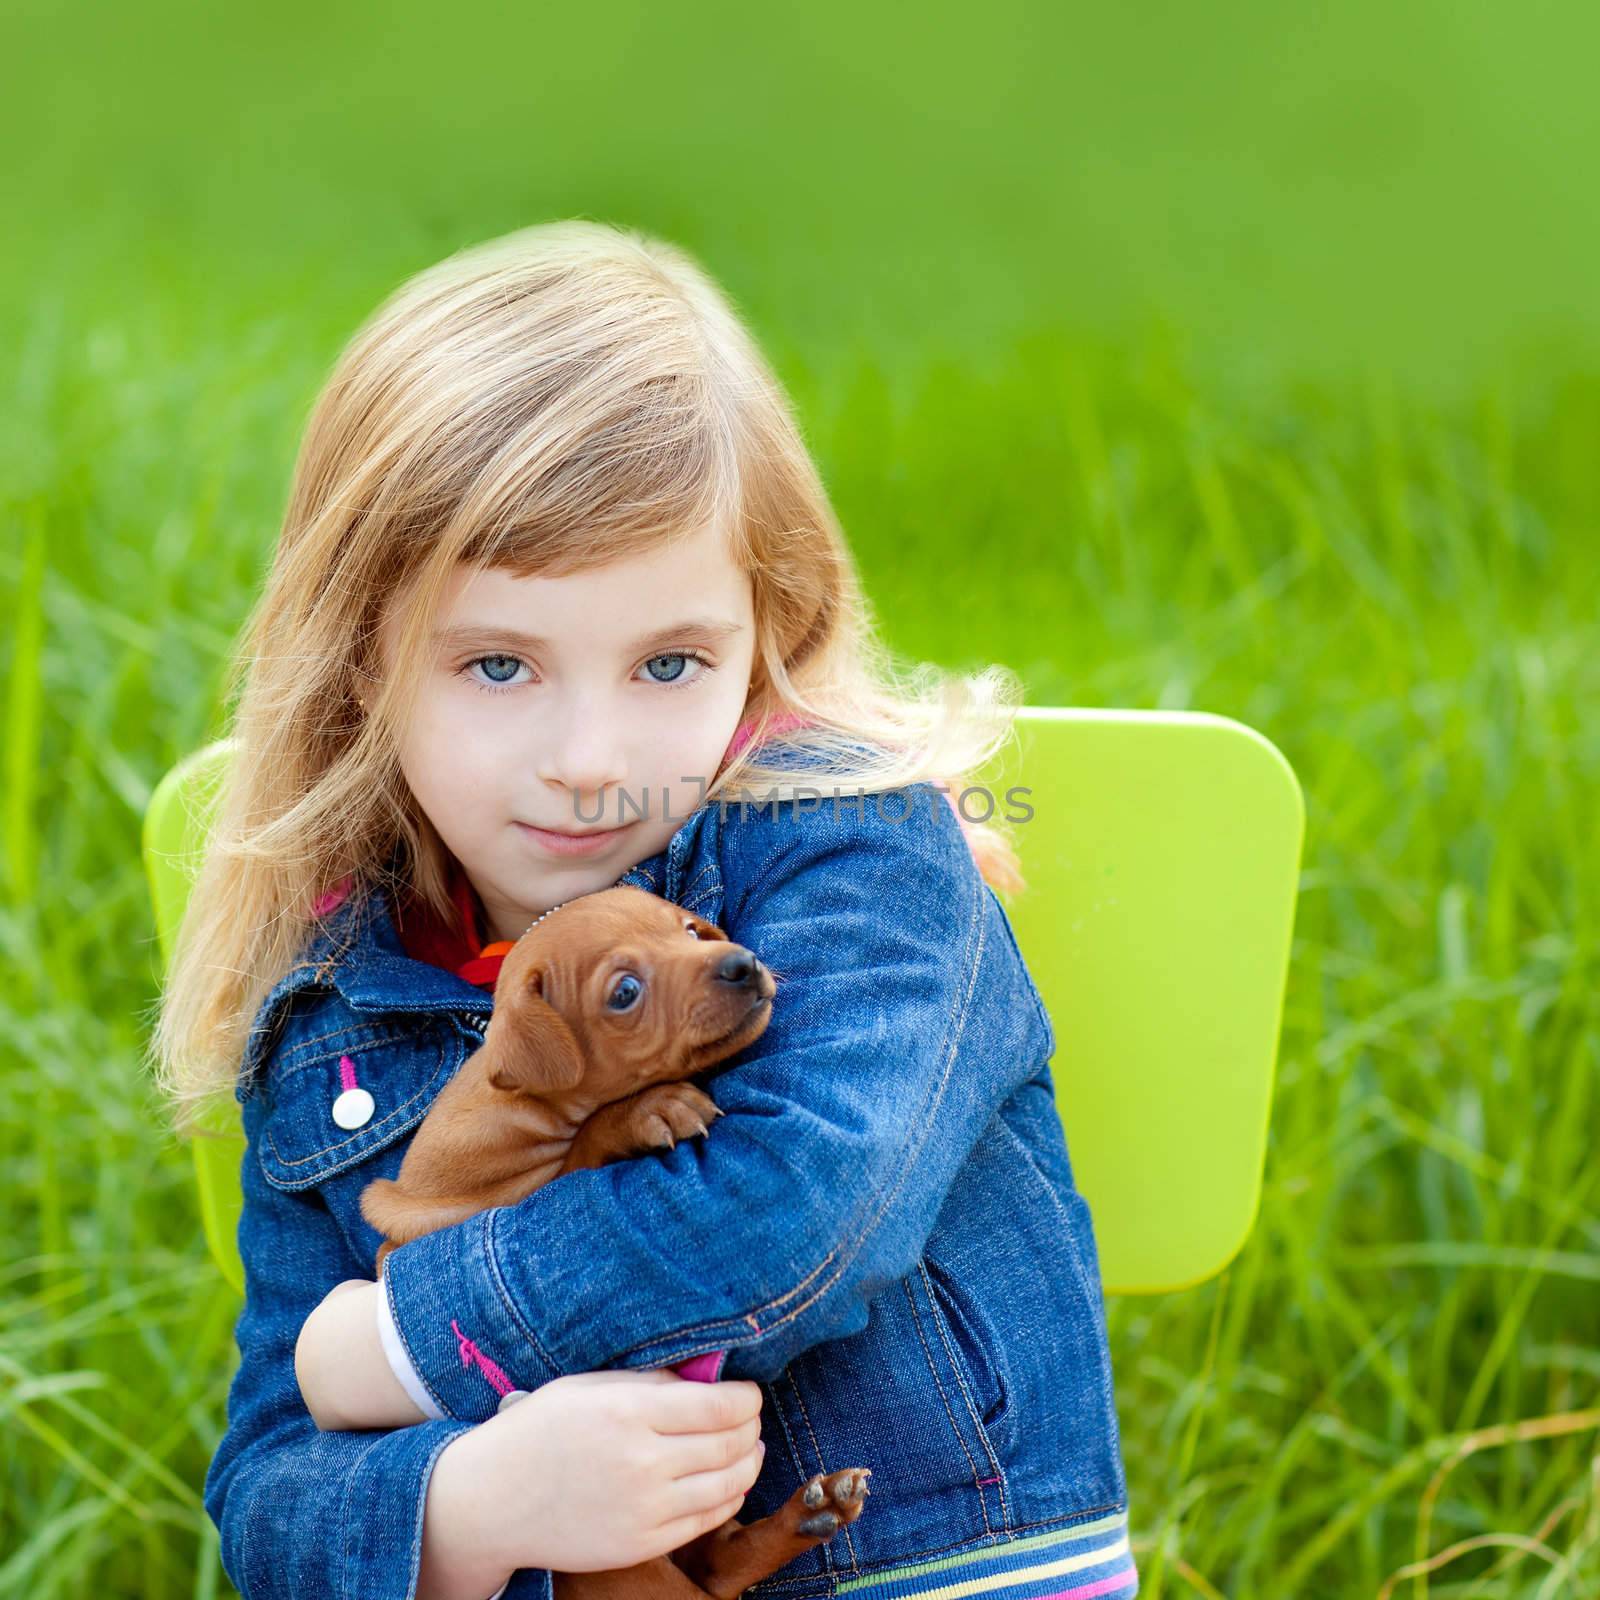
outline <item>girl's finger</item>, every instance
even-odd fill
[[[755,1417],[733,1429],[710,1432],[674,1434],[665,1439],[662,1446],[673,1477],[683,1477],[727,1467],[745,1458],[757,1445],[760,1439],[760,1417]]]
[[[665,1516],[669,1519],[696,1514],[696,1510],[703,1510],[742,1500],[759,1475],[763,1452],[754,1449],[730,1465],[679,1477],[666,1487],[663,1504]]]
[[[733,1380],[709,1384],[673,1377],[676,1384],[664,1386],[648,1398],[647,1416],[656,1431],[664,1434],[709,1432],[731,1429],[760,1414],[763,1398],[760,1386],[748,1380]]]
[[[664,1525],[658,1530],[665,1550],[675,1550],[697,1538],[704,1533],[717,1528],[736,1516],[744,1502],[744,1496],[739,1495],[702,1513],[677,1519]]]

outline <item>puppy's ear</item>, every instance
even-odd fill
[[[584,1063],[577,1040],[564,1018],[537,992],[524,992],[516,1002],[514,1014],[495,1013],[480,1050],[484,1054],[489,1083],[496,1088],[535,1096],[576,1087],[583,1075]]]

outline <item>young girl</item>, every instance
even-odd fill
[[[860,1590],[868,1600],[946,1593],[1087,1599],[1136,1593],[1093,1229],[1073,1178],[1048,1072],[1054,1036],[993,887],[1021,886],[988,792],[956,793],[1007,737],[1018,685],[999,667],[961,680],[898,673],[878,640],[838,524],[775,376],[719,290],[682,251],[632,232],[575,220],[526,230],[453,256],[402,286],[345,350],[311,413],[272,570],[234,669],[236,753],[170,972],[153,1054],[184,1126],[220,1092],[238,1099],[246,1138],[239,1245],[247,1283],[226,1430],[204,1485],[229,1577],[246,1597],[553,1595],[551,1572],[621,1568],[673,1549],[729,1518],[766,1516],[815,1473],[870,1466],[872,1495],[857,1520],[747,1593],[799,1600]],[[535,920],[612,883],[634,883],[720,926],[779,978],[768,1029],[705,1083],[722,1113],[705,1136],[561,1180],[395,1250],[374,1283],[378,1236],[358,1211],[366,1184],[395,1174],[427,1106],[484,1036],[499,957]],[[608,975],[607,1006],[650,1005],[649,972]]]

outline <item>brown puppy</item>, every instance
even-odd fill
[[[374,1179],[359,1197],[362,1214],[386,1239],[375,1256],[378,1268],[390,1250],[491,1207],[512,1204],[564,1173],[671,1146],[679,1139],[706,1132],[720,1111],[706,1093],[685,1080],[759,1039],[770,1018],[775,979],[759,960],[713,924],[637,887],[622,886],[578,897],[540,918],[507,953],[496,983],[494,1011],[483,1043],[442,1090],[414,1135],[395,1180]],[[629,1568],[555,1576],[556,1600],[730,1600],[861,1514],[869,1469],[853,1468],[812,1478],[776,1513],[748,1526],[732,1519],[674,1552]]]
[[[396,1179],[369,1183],[359,1200],[363,1215],[387,1240],[376,1255],[379,1267],[390,1249],[493,1206],[513,1204],[559,1174],[674,1144],[677,1139],[704,1132],[719,1112],[709,1096],[686,1080],[759,1038],[770,1018],[775,982],[766,967],[713,924],[639,888],[623,886],[578,897],[540,918],[506,955],[496,984],[494,1009],[483,1044],[441,1091],[412,1140]]]

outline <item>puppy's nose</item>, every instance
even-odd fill
[[[718,979],[736,986],[753,988],[757,985],[761,964],[749,951],[741,947],[737,947],[725,954],[715,968],[715,974]]]

